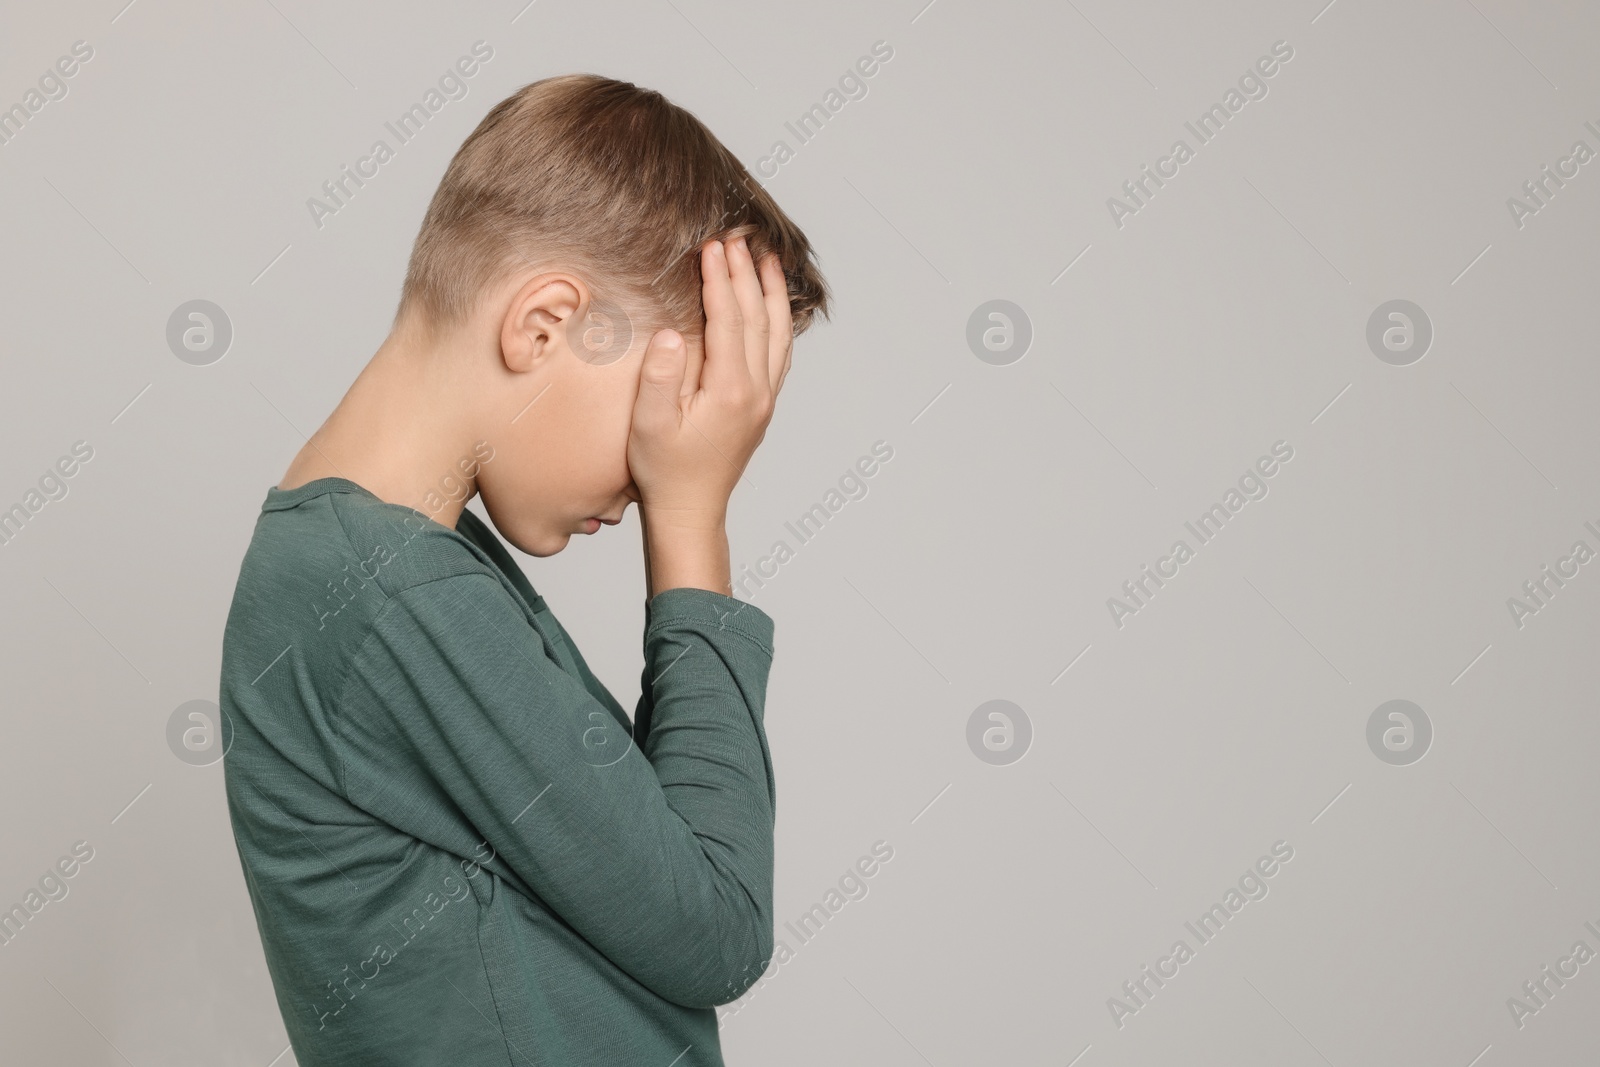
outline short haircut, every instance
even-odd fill
[[[704,336],[699,250],[707,240],[745,236],[757,264],[768,250],[776,253],[782,266],[796,335],[810,326],[814,312],[828,317],[829,292],[807,238],[729,150],[694,115],[653,90],[592,74],[567,74],[532,82],[496,105],[458,149],[433,196],[411,254],[395,323],[415,313],[429,334],[465,323],[489,287],[524,269],[568,269],[581,276],[593,291],[593,302],[628,309],[636,335],[670,327],[692,337]]]

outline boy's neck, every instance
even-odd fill
[[[356,483],[383,500],[415,509],[443,525],[454,528],[467,501],[477,492],[475,479],[464,477],[458,462],[473,455],[473,444],[479,440],[474,415],[461,398],[471,395],[466,359],[446,346],[431,346],[399,329],[386,339],[328,418],[294,458],[278,488],[289,489],[323,477],[338,476]],[[446,486],[456,488],[453,499]]]

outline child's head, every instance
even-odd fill
[[[654,91],[592,74],[551,77],[526,86],[494,107],[457,151],[432,200],[412,252],[396,321],[415,313],[425,322],[444,329],[461,324],[492,283],[519,269],[555,264],[587,273],[596,301],[627,310],[636,334],[668,327],[693,336],[702,325],[697,250],[706,240],[745,233],[757,262],[768,249],[778,254],[788,282],[796,336],[808,328],[814,310],[826,316],[827,286],[811,259],[811,244],[747,170],[695,116]]]
[[[494,107],[458,150],[434,195],[413,249],[396,318],[396,330],[431,348],[460,350],[482,358],[490,393],[483,410],[496,413],[482,433],[495,446],[495,459],[478,474],[478,490],[499,531],[515,545],[538,556],[558,551],[588,518],[617,518],[634,495],[626,463],[627,437],[644,348],[655,331],[671,327],[688,340],[692,376],[704,349],[699,249],[709,240],[745,235],[757,263],[770,251],[782,266],[797,336],[818,312],[827,317],[829,294],[806,237],[740,163],[697,118],[654,91],[594,75],[564,75],[529,84]]]

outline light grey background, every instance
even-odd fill
[[[263,1066],[291,1064],[229,830],[219,765],[186,766],[165,743],[173,708],[216,695],[221,635],[239,562],[263,497],[384,336],[422,211],[452,153],[493,102],[544,75],[591,70],[657,88],[696,113],[752,168],[781,138],[797,151],[767,185],[818,246],[839,312],[800,341],[778,415],[733,504],[734,565],[753,563],[879,439],[895,456],[753,599],[779,626],[767,716],[778,781],[778,934],[797,952],[725,1020],[724,1050],[733,1064],[1435,1065],[1572,1063],[1600,1047],[1600,963],[1590,963],[1519,1029],[1506,1002],[1600,923],[1594,641],[1600,634],[1600,565],[1588,565],[1519,629],[1506,602],[1600,521],[1594,318],[1600,163],[1590,163],[1519,229],[1506,201],[1600,122],[1596,8],[1575,2],[1021,3],[730,4],[693,0],[432,4],[110,2],[7,6],[0,38],[0,106],[11,106],[78,39],[95,55],[0,153],[1,509],[17,502],[76,440],[95,456],[0,554],[5,741],[0,786],[0,904],[9,907],[78,839],[96,855],[0,954],[6,1063]],[[625,705],[636,697],[643,571],[633,517],[526,569]],[[305,204],[480,38],[495,57],[345,208],[317,229]],[[1280,439],[1295,457],[1121,629],[1105,604]],[[1120,229],[1106,204],[1280,39],[1295,57]],[[1280,839],[1295,858],[1120,1029],[1107,1005]],[[167,350],[166,318],[188,299],[216,301],[235,328],[226,357],[197,368]],[[1367,748],[1367,717],[1396,697],[1422,706],[1435,732],[1425,759],[1393,767]],[[1435,338],[1419,363],[1392,367],[1367,348],[1367,317],[1392,298],[1424,308]],[[1025,309],[1035,337],[1021,361],[994,367],[967,348],[968,316],[994,298]],[[996,698],[1021,706],[1034,731],[1025,759],[997,767],[968,749],[968,717]],[[784,931],[879,839],[895,857],[805,946]],[[785,129],[881,39],[894,55],[807,145]]]

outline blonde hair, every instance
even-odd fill
[[[432,198],[412,251],[395,321],[414,315],[429,334],[466,322],[488,287],[520,269],[557,267],[577,271],[594,290],[594,303],[627,310],[635,334],[670,327],[697,338],[704,330],[698,250],[707,240],[745,236],[758,263],[766,251],[776,252],[783,269],[796,336],[810,326],[814,312],[828,317],[829,289],[816,264],[810,242],[741,163],[694,115],[653,90],[592,74],[568,74],[533,82],[494,106],[457,151]]]

